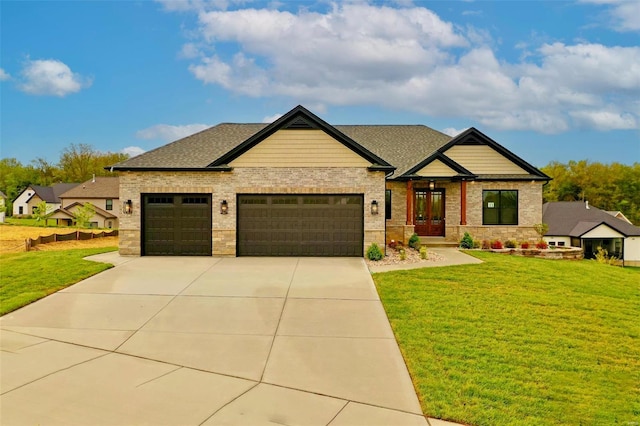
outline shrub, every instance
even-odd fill
[[[612,265],[616,264],[617,260],[618,259],[614,256],[609,256],[607,250],[599,246],[598,245],[596,254],[594,260],[598,263]]]
[[[545,241],[541,240],[536,243],[536,248],[539,249],[546,249],[548,248],[548,244]]]
[[[516,248],[516,241],[512,240],[507,240],[506,242],[505,240],[504,246],[507,248]]]
[[[399,254],[400,260],[406,260],[406,258],[407,258],[405,249],[401,248],[399,251]]]
[[[541,239],[547,233],[549,226],[548,224],[544,223],[541,223],[533,225],[534,230],[537,232]]]
[[[530,245],[531,244],[527,241],[524,241],[520,243],[520,247],[523,249],[529,249]]]
[[[474,243],[473,239],[469,233],[465,232],[460,242],[460,247],[465,249],[469,249],[473,248]]]
[[[492,240],[490,244],[491,249],[502,249],[503,247],[503,245],[501,241],[497,240]]]
[[[427,248],[425,246],[421,246],[419,251],[421,259],[427,259]]]
[[[367,259],[374,261],[378,261],[382,259],[383,258],[383,254],[380,248],[376,243],[372,243],[368,248],[366,252]]]
[[[421,245],[419,236],[415,233],[410,237],[410,238],[408,243],[409,247],[419,250],[419,249]]]
[[[482,240],[481,247],[486,250],[491,248],[491,243],[487,240]]]

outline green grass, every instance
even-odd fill
[[[558,261],[473,252],[484,264],[421,269],[374,274],[374,279],[419,395],[423,411],[429,416],[476,425],[637,425],[640,420],[640,271],[636,268],[622,268],[598,264],[593,261]]]
[[[104,270],[109,269],[111,265],[84,260],[83,257],[115,250],[115,248],[103,248],[81,249],[58,251],[28,252],[0,255],[0,316],[5,314],[35,301]]]

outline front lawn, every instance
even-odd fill
[[[636,268],[622,268],[598,264],[593,261],[559,261],[528,258],[481,252],[473,252],[484,264],[421,269],[374,274],[374,279],[419,395],[425,415],[476,425],[497,425],[608,424],[637,425],[640,420],[640,271]]]
[[[26,252],[0,255],[0,315],[3,315],[102,271],[109,269],[111,265],[84,260],[83,257],[115,250],[113,247],[101,248],[83,249],[60,251]]]

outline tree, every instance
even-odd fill
[[[99,176],[114,175],[104,168],[129,158],[128,155],[123,153],[103,153],[94,149],[91,145],[85,144],[72,144],[63,150],[60,159],[58,166],[60,170],[60,176],[64,182],[82,182],[90,179],[94,175]]]
[[[76,209],[74,213],[74,217],[76,220],[76,225],[79,227],[88,228],[90,223],[90,219],[94,216],[95,212],[95,207],[91,203],[87,202],[82,206]]]
[[[36,219],[36,224],[39,224],[42,220],[42,226],[46,226],[46,219],[50,216],[52,212],[48,211],[49,207],[45,201],[42,201],[34,208],[33,215]]]

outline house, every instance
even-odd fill
[[[59,196],[63,193],[78,185],[77,183],[59,183],[51,186],[30,185],[17,196],[13,203],[13,217],[24,217],[32,215],[40,202],[44,201],[47,203],[47,212],[50,213],[62,206]]]
[[[0,191],[0,223],[4,223],[5,219],[6,208],[6,204],[7,196],[3,193],[5,192]]]
[[[110,228],[118,228],[119,202],[119,177],[94,177],[90,180],[72,188],[60,195],[61,202],[61,206],[52,213],[49,219],[55,219],[57,224],[62,224],[70,226],[75,222],[76,211],[87,203],[91,203],[95,210],[95,214],[89,220],[91,227]]]
[[[607,211],[605,212],[632,225],[632,222],[620,211]]]
[[[574,246],[583,248],[585,258],[594,258],[599,246],[606,249],[610,255],[622,259],[627,266],[640,266],[640,228],[603,210],[590,206],[588,202],[574,201],[576,202],[551,202],[543,204],[543,221],[550,226],[543,239],[551,246]]]
[[[299,105],[271,124],[242,124],[224,123],[117,164],[112,169],[120,172],[120,194],[125,214],[120,217],[120,253],[125,255],[338,256],[361,256],[373,242],[381,246],[392,239],[406,242],[413,233],[441,241],[457,242],[466,230],[479,239],[504,238],[536,240],[533,225],[542,221],[542,186],[550,178],[473,127],[453,138],[422,125],[331,125]]]

